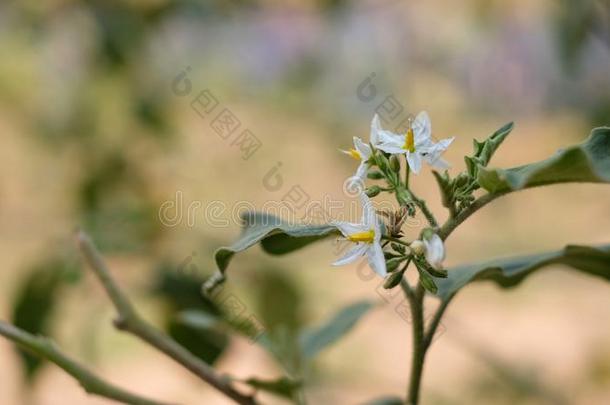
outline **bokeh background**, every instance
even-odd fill
[[[458,173],[474,139],[482,139],[507,122],[516,121],[516,127],[491,164],[510,166],[545,158],[559,148],[582,141],[592,127],[610,124],[610,5],[607,0],[501,1],[468,0],[463,2],[210,0],[150,1],[7,0],[0,3],[0,162],[0,317],[52,336],[63,348],[113,382],[157,398],[180,403],[224,404],[228,402],[159,354],[111,328],[112,308],[90,273],[84,272],[72,239],[75,228],[85,228],[99,244],[116,275],[148,318],[223,371],[241,378],[281,376],[282,370],[261,348],[240,337],[228,337],[224,330],[192,330],[176,321],[176,313],[187,308],[217,309],[197,295],[199,282],[214,271],[212,252],[239,235],[234,212],[280,200],[300,189],[312,200],[349,200],[342,190],[343,180],[355,170],[354,163],[336,150],[350,146],[352,136],[368,136],[369,121],[377,110],[390,128],[420,109],[430,112],[435,137],[457,137],[446,156]],[[423,375],[423,404],[515,403],[534,404],[608,404],[610,398],[610,284],[555,267],[536,274],[516,290],[504,291],[486,283],[468,286],[449,309]],[[399,315],[400,295],[380,293],[379,280],[365,278],[353,267],[331,268],[335,249],[329,240],[287,257],[267,257],[256,248],[234,259],[225,293],[235,297],[269,329],[281,326],[293,330],[322,323],[339,308],[356,300],[371,299],[380,304],[341,342],[323,353],[308,373],[307,396],[312,404],[359,404],[383,394],[403,394],[408,375],[410,344],[408,321]],[[608,243],[610,239],[610,187],[594,185],[568,185],[522,192],[505,198],[479,212],[448,241],[448,265],[557,248],[569,243]],[[89,397],[59,369],[21,357],[7,341],[0,339],[0,403],[5,405],[106,404],[105,400]],[[444,217],[433,178],[426,172],[414,179],[414,188]],[[225,107],[240,126],[226,139],[214,130],[214,119]],[[237,140],[244,130],[261,145],[254,153]],[[195,101],[216,100],[215,111],[203,114]],[[161,221],[159,212],[174,212],[169,221]],[[227,209],[205,211],[213,201]],[[267,396],[268,403],[286,403]]]

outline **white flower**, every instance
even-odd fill
[[[441,169],[445,169],[449,168],[449,164],[441,158],[442,153],[447,149],[454,139],[454,137],[442,140],[437,143],[433,142],[431,135],[431,123],[428,115],[425,111],[419,113],[408,129],[405,134],[396,134],[382,130],[378,132],[380,137],[378,147],[385,152],[393,154],[405,154],[410,168],[416,174],[420,172],[422,164],[422,159],[432,166]]]
[[[354,136],[353,140],[354,148],[342,152],[348,155],[356,160],[360,162],[355,175],[350,179],[351,184],[361,182],[362,183],[364,181],[369,165],[368,161],[371,156],[372,152],[370,145],[365,144],[360,138]]]
[[[370,145],[366,144],[360,137],[353,137],[353,143],[354,147],[349,150],[342,150],[342,152],[360,162],[355,175],[350,180],[350,184],[359,183],[363,183],[369,166],[368,162],[371,156],[372,152]],[[370,131],[370,143],[377,148],[382,136],[388,136],[392,134],[384,130],[381,127],[380,120],[378,114],[375,114],[371,122]]]
[[[371,202],[365,194],[360,195],[363,207],[363,213],[361,223],[335,222],[333,223],[345,237],[349,241],[355,244],[341,259],[332,264],[337,266],[352,263],[360,257],[366,255],[370,266],[376,273],[383,277],[387,274],[385,258],[380,242],[382,235],[379,219]]]
[[[437,234],[433,234],[427,238],[425,237],[423,241],[425,248],[425,254],[426,260],[434,269],[441,270],[443,267],[442,263],[445,258],[445,251],[443,241]]]

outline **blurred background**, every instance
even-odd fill
[[[349,147],[353,136],[367,137],[370,120],[377,111],[388,129],[396,127],[410,114],[428,110],[436,138],[457,137],[447,155],[454,175],[463,169],[463,156],[471,152],[473,138],[482,139],[507,122],[516,121],[516,127],[491,164],[506,167],[545,158],[557,149],[583,140],[593,126],[610,125],[610,4],[607,0],[501,1],[426,2],[317,0],[301,1],[248,0],[10,1],[0,3],[0,158],[3,168],[0,180],[0,318],[53,337],[61,347],[111,381],[136,392],[178,403],[227,404],[226,400],[161,355],[111,328],[113,309],[91,274],[84,271],[72,240],[78,226],[90,233],[109,261],[111,269],[145,315],[201,357],[239,378],[280,376],[284,372],[261,347],[218,327],[194,328],[179,321],[175,314],[190,308],[221,314],[218,304],[199,296],[199,283],[214,271],[213,251],[238,236],[237,212],[285,200],[350,200],[342,191],[343,180],[355,170],[354,162],[336,150]],[[532,276],[517,290],[505,291],[485,283],[470,286],[454,300],[430,353],[423,380],[423,404],[519,403],[530,404],[608,404],[610,396],[610,285],[557,267]],[[256,248],[235,258],[223,295],[237,299],[245,317],[255,317],[266,329],[297,331],[323,322],[342,306],[365,298],[380,303],[343,341],[321,354],[307,372],[307,396],[312,404],[358,404],[385,394],[403,395],[408,375],[410,344],[408,319],[400,315],[401,295],[380,290],[380,280],[366,276],[355,267],[331,268],[335,247],[330,239],[287,257],[268,257]],[[448,240],[448,265],[563,247],[566,243],[610,243],[610,187],[597,185],[570,185],[528,191],[504,198],[478,213]],[[106,400],[89,397],[64,372],[17,352],[6,340],[0,339],[0,403],[5,405],[106,404]],[[444,215],[432,175],[424,173],[414,179],[414,187],[442,219]],[[277,397],[263,397],[269,403],[287,403]]]

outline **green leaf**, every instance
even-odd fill
[[[361,301],[348,306],[341,310],[327,322],[317,329],[306,331],[301,335],[300,342],[304,356],[311,359],[324,349],[338,340],[351,330],[361,317],[367,313],[375,305],[371,302],[367,301]]]
[[[223,329],[214,324],[210,324],[205,328],[200,322],[196,327],[183,321],[179,315],[186,311],[197,311],[203,314],[207,314],[211,317],[221,317],[221,311],[216,304],[201,294],[200,289],[203,279],[192,274],[182,274],[175,270],[181,267],[164,262],[157,271],[158,277],[154,291],[165,303],[167,307],[164,319],[164,329],[171,337],[199,358],[210,364],[214,363],[228,346],[229,338]]]
[[[207,281],[204,287],[207,292],[224,281],[226,270],[233,256],[237,253],[243,251],[260,242],[263,249],[268,253],[276,255],[285,254],[299,249],[338,232],[335,226],[329,225],[307,225],[290,223],[270,214],[255,212],[248,212],[241,216],[244,226],[241,236],[233,245],[219,248],[215,253],[215,259],[219,272]]]
[[[256,312],[264,326],[268,330],[274,330],[278,327],[283,327],[295,333],[303,327],[305,318],[305,308],[303,296],[300,286],[288,272],[283,269],[269,268],[259,272],[256,283],[257,287],[256,292]]]
[[[555,155],[543,161],[508,169],[485,169],[479,165],[478,178],[479,185],[491,193],[497,193],[558,183],[577,182],[589,182],[593,183],[610,182],[610,127],[601,127],[593,130],[586,141],[579,145],[558,151]]]
[[[223,330],[228,330],[239,334],[254,341],[261,337],[262,332],[259,328],[259,326],[249,319],[238,316],[230,316],[214,315],[210,313],[198,310],[193,309],[182,311],[177,314],[176,320],[182,324],[202,331],[218,329]]]
[[[283,377],[273,380],[264,380],[257,378],[250,378],[244,381],[247,384],[257,389],[265,391],[287,398],[293,398],[302,385],[301,381],[296,381],[285,377]]]
[[[472,177],[477,177],[478,166],[486,167],[489,163],[495,152],[512,130],[514,125],[511,121],[496,131],[487,139],[483,143],[473,139],[474,149],[474,153],[472,157],[465,157],[465,160],[468,172]]]
[[[455,186],[453,182],[449,177],[447,170],[442,175],[438,172],[433,170],[432,172],[438,185],[439,189],[441,193],[441,200],[444,207],[451,208],[453,207],[454,200],[453,195],[455,190]]]
[[[53,314],[57,305],[58,299],[62,286],[76,273],[75,264],[67,262],[64,258],[55,257],[48,257],[31,268],[27,277],[19,288],[13,304],[12,323],[16,326],[32,334],[48,335],[51,324]],[[44,362],[41,358],[33,355],[26,351],[18,349],[23,363],[26,380],[31,383]]]
[[[610,281],[610,244],[597,247],[570,245],[561,250],[526,256],[496,260],[484,263],[459,266],[448,270],[448,278],[436,280],[438,288],[437,294],[441,299],[446,299],[468,283],[481,280],[491,280],[503,287],[511,287],[517,285],[527,276],[537,270],[549,265],[558,264],[566,265],[580,271],[603,278]]]
[[[432,293],[436,294],[438,290],[438,288],[433,277],[424,270],[420,269],[418,265],[418,270],[420,277],[420,281],[423,287],[428,291]]]

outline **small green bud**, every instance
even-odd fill
[[[365,194],[370,198],[374,197],[380,194],[381,190],[382,191],[380,187],[375,185],[370,187],[365,190]]]
[[[408,206],[411,201],[411,197],[409,192],[405,189],[401,187],[400,187],[396,189],[396,197],[401,206]]]
[[[394,257],[396,258],[389,259],[386,263],[386,268],[388,272],[392,272],[396,270],[400,264],[401,263],[405,260],[403,257]]]
[[[392,155],[389,160],[390,168],[395,172],[399,172],[400,170],[400,161],[397,155]]]
[[[398,243],[393,242],[392,241],[391,246],[393,250],[402,254],[405,254],[406,248],[405,246]]]
[[[368,178],[370,179],[379,180],[377,179],[382,179],[384,178],[384,174],[379,171],[370,171],[367,175]]]
[[[429,274],[424,271],[419,270],[420,278],[420,282],[424,288],[428,291],[432,293],[437,293],[438,289],[433,279]]]
[[[422,238],[429,241],[432,238],[435,233],[433,229],[429,228],[425,228],[422,232]]]
[[[410,248],[413,253],[417,255],[423,255],[425,252],[426,248],[424,243],[420,240],[415,240],[410,244]]]
[[[378,165],[379,168],[384,172],[388,170],[389,166],[389,162],[387,158],[383,153],[379,152],[378,152],[376,156],[376,161]]]
[[[460,173],[455,179],[454,181],[456,186],[459,188],[465,186],[468,182],[470,178],[470,177],[468,174],[464,173]]]
[[[395,272],[390,274],[385,280],[383,286],[385,289],[389,289],[393,288],[398,285],[401,281],[403,277],[403,272],[398,271],[400,272]]]

